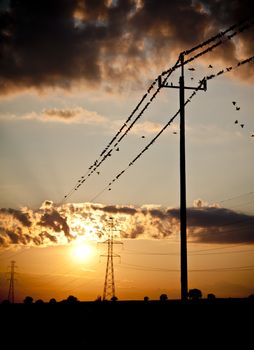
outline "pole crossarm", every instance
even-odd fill
[[[200,90],[207,91],[207,81],[205,78],[199,83],[203,83],[197,87],[190,87],[184,86],[184,89],[195,90]],[[158,86],[161,88],[174,88],[179,89],[181,88],[180,85],[173,85],[172,83],[170,84],[167,83],[165,84],[162,83],[162,78],[160,75],[158,78]]]

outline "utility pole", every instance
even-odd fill
[[[15,299],[14,298],[14,285],[15,277],[14,279],[15,271],[15,267],[16,269],[15,263],[16,263],[13,259],[11,262],[10,271],[9,286],[8,297],[9,303],[10,301],[13,305]]]
[[[113,226],[114,228],[113,218],[111,217],[109,218],[108,229],[108,239],[102,243],[107,244],[107,254],[103,255],[100,256],[105,257],[107,257],[106,271],[105,276],[104,286],[103,293],[103,300],[111,299],[116,297],[115,290],[114,269],[114,265],[113,261],[114,257],[120,257],[120,255],[116,254],[114,254],[113,249],[114,244],[122,244],[122,242],[114,241],[114,236],[113,232],[114,232]]]
[[[187,300],[188,294],[188,275],[187,252],[187,226],[186,203],[186,171],[185,148],[185,89],[196,90],[202,90],[206,91],[207,87],[206,80],[203,81],[203,87],[186,87],[184,83],[184,53],[180,53],[180,60],[181,74],[179,80],[179,86],[164,84],[163,83],[160,76],[158,80],[159,87],[171,88],[175,88],[179,89],[180,116],[180,252],[181,274],[181,300]]]

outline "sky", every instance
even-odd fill
[[[169,85],[179,85],[180,68],[167,71],[177,63],[180,52],[185,51],[184,61],[194,57],[184,68],[185,86],[197,88],[203,78],[207,76],[207,91],[185,90],[186,106],[186,169],[189,288],[200,288],[205,297],[209,292],[221,297],[243,297],[253,294],[254,248],[254,196],[253,175],[254,123],[253,118],[254,74],[253,19],[248,19],[251,0],[237,1],[182,0],[178,1],[132,0],[77,0],[27,1],[1,1],[0,6],[0,134],[0,263],[0,301],[7,298],[10,260],[16,260],[17,270],[15,289],[16,301],[22,301],[26,295],[47,300],[53,297],[60,300],[73,293],[81,300],[93,300],[103,293],[106,263],[105,257],[109,218],[113,218],[116,238],[115,253],[121,256],[114,259],[116,292],[119,299],[142,299],[146,295],[157,300],[161,293],[167,293],[170,298],[180,298],[179,175],[179,114],[158,137],[154,139],[179,109],[179,89],[158,88],[158,76],[166,77]],[[215,43],[220,44],[201,55],[201,53]],[[214,41],[205,43],[212,36]]]

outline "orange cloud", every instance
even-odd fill
[[[152,205],[145,205],[141,207],[112,205],[108,206],[100,204],[88,203],[72,203],[56,206],[50,201],[45,201],[38,210],[30,210],[26,208],[18,209],[0,209],[0,246],[4,247],[20,245],[33,246],[43,246],[67,243],[80,238],[99,241],[107,239],[107,225],[109,218],[113,217],[117,237],[128,239],[173,239],[179,235],[179,209],[173,208],[164,208]],[[210,243],[254,243],[253,228],[254,216],[244,214],[214,205],[210,206],[201,200],[197,200],[194,207],[188,208],[187,212],[188,222],[188,236],[190,241]]]

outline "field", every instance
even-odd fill
[[[181,348],[186,347],[191,348],[196,347],[205,349],[211,347],[220,349],[222,345],[226,348],[238,345],[242,349],[250,348],[253,329],[253,320],[254,302],[252,298],[244,299],[230,299],[202,300],[182,302],[178,300],[158,301],[127,301],[105,302],[63,302],[52,304],[20,304],[0,305],[1,323],[1,343],[10,344],[10,348],[57,349],[63,348],[76,349],[96,349],[101,346],[120,349],[128,347],[134,348],[139,347],[143,349],[153,346],[157,349],[175,347]]]

